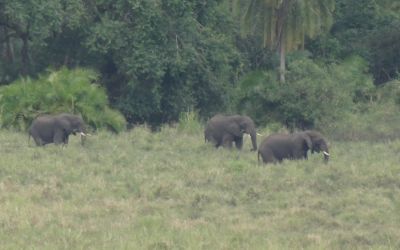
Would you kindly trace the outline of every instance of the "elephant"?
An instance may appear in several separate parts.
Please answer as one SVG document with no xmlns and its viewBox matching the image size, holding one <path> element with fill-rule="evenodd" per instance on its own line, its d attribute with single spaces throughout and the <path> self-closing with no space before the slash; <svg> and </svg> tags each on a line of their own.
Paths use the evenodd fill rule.
<svg viewBox="0 0 400 250">
<path fill-rule="evenodd" d="M 28 131 L 29 137 L 32 136 L 37 146 L 42 146 L 46 144 L 52 143 L 59 144 L 68 144 L 68 139 L 70 134 L 74 134 L 79 133 L 81 137 L 81 142 L 83 145 L 84 138 L 87 134 L 85 133 L 86 129 L 86 126 L 81 116 L 66 113 L 62 113 L 57 115 L 42 115 L 36 118 L 32 123 Z"/>
<path fill-rule="evenodd" d="M 329 151 L 326 140 L 324 138 L 321 133 L 313 130 L 307 130 L 305 131 L 297 132 L 290 134 L 273 134 L 264 139 L 261 143 L 259 147 L 258 154 L 258 160 L 260 163 L 260 155 L 264 163 L 275 163 L 280 162 L 284 159 L 307 159 L 308 150 L 311 150 L 311 153 L 317 152 L 318 153 L 322 151 L 324 156 L 324 162 L 328 162 L 330 156 Z"/>
<path fill-rule="evenodd" d="M 254 123 L 252 119 L 248 116 L 236 115 L 227 116 L 219 114 L 214 116 L 207 122 L 204 134 L 206 143 L 208 141 L 214 144 L 215 148 L 221 146 L 228 148 L 232 148 L 232 143 L 234 142 L 237 149 L 242 149 L 243 143 L 243 134 L 246 133 L 250 135 L 252 143 L 252 151 L 257 151 L 257 146 L 256 137 L 257 135 Z"/>
</svg>

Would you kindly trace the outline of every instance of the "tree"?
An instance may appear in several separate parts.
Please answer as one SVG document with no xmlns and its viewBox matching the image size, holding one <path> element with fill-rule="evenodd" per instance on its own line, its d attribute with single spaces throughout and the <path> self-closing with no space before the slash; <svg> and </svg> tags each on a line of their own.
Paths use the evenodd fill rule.
<svg viewBox="0 0 400 250">
<path fill-rule="evenodd" d="M 85 15 L 85 9 L 83 6 L 83 0 L 71 0 L 67 1 L 63 0 L 3 0 L 0 4 L 0 27 L 3 33 L 1 42 L 6 44 L 6 54 L 9 60 L 14 58 L 12 52 L 14 47 L 19 50 L 19 58 L 20 68 L 19 72 L 22 76 L 33 72 L 32 67 L 36 62 L 32 62 L 32 51 L 31 46 L 38 48 L 45 47 L 47 39 L 51 38 L 62 32 L 67 27 L 79 26 L 81 17 Z"/>
<path fill-rule="evenodd" d="M 243 28 L 244 34 L 261 32 L 263 35 L 263 46 L 267 46 L 275 49 L 278 51 L 280 59 L 279 74 L 280 82 L 285 82 L 285 72 L 286 68 L 285 57 L 287 52 L 304 47 L 305 37 L 313 38 L 318 34 L 329 29 L 332 22 L 332 13 L 334 9 L 334 0 L 266 0 L 262 1 L 258 0 L 251 0 L 247 5 L 246 11 L 241 14 L 243 18 Z M 243 2 L 239 0 L 238 3 L 243 6 Z"/>
<path fill-rule="evenodd" d="M 399 12 L 400 4 L 398 1 L 383 0 L 382 1 L 368 0 L 361 1 L 357 0 L 336 0 L 335 21 L 332 26 L 331 33 L 326 39 L 318 41 L 312 46 L 308 48 L 316 54 L 320 54 L 320 48 L 324 47 L 328 57 L 334 57 L 336 61 L 344 60 L 350 56 L 357 55 L 361 56 L 369 62 L 369 71 L 373 73 L 375 84 L 379 85 L 398 77 L 399 65 L 400 46 L 398 42 L 400 35 L 400 16 Z"/>
<path fill-rule="evenodd" d="M 107 87 L 112 96 L 113 103 L 121 110 L 130 122 L 145 122 L 156 124 L 177 120 L 180 113 L 192 109 L 198 110 L 200 115 L 207 116 L 213 112 L 220 111 L 227 106 L 229 87 L 235 79 L 239 65 L 238 54 L 235 49 L 231 33 L 232 28 L 227 14 L 219 6 L 220 1 L 184 0 L 141 0 L 133 1 L 121 0 L 113 1 L 109 0 L 96 4 L 97 22 L 91 26 L 85 44 L 94 53 L 103 55 L 107 59 L 102 72 L 108 72 Z"/>
</svg>

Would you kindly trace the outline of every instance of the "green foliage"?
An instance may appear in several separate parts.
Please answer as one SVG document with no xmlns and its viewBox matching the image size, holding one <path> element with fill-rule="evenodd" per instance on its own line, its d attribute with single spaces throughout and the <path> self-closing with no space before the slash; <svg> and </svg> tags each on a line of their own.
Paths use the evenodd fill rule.
<svg viewBox="0 0 400 250">
<path fill-rule="evenodd" d="M 362 58 L 358 56 L 350 56 L 344 60 L 339 64 L 333 64 L 330 68 L 330 73 L 333 78 L 337 83 L 340 90 L 344 92 L 348 92 L 352 99 L 354 103 L 360 103 L 368 101 L 372 98 L 373 93 L 375 89 L 372 76 L 368 72 L 368 63 Z M 347 106 L 352 108 L 352 105 Z"/>
<path fill-rule="evenodd" d="M 118 95 L 113 100 L 115 106 L 119 108 L 130 122 L 146 122 L 157 125 L 168 121 L 178 121 L 180 113 L 186 111 L 190 107 L 197 108 L 202 116 L 206 115 L 228 106 L 229 83 L 237 75 L 239 57 L 235 50 L 231 33 L 226 30 L 233 30 L 228 17 L 218 6 L 218 1 L 210 1 L 205 4 L 201 1 L 133 1 L 119 0 L 97 5 L 103 10 L 102 17 L 102 22 L 95 23 L 91 28 L 85 44 L 93 52 L 107 56 L 117 70 L 113 73 L 118 76 L 108 80 L 107 85 Z"/>
<path fill-rule="evenodd" d="M 396 104 L 400 106 L 400 80 L 394 80 L 390 82 L 388 82 L 382 86 L 377 87 L 376 95 L 376 99 L 379 104 L 395 103 Z"/>
<path fill-rule="evenodd" d="M 179 121 L 182 114 L 192 107 L 202 120 L 218 112 L 237 112 L 232 104 L 238 104 L 240 111 L 250 114 L 261 125 L 272 122 L 286 123 L 290 126 L 302 126 L 326 124 L 335 117 L 338 122 L 343 110 L 363 110 L 362 106 L 381 94 L 371 87 L 371 73 L 375 84 L 382 84 L 397 78 L 399 73 L 400 57 L 399 2 L 391 0 L 322 0 L 291 1 L 193 0 L 109 0 L 95 1 L 73 0 L 2 0 L 0 6 L 0 85 L 9 84 L 22 75 L 28 74 L 33 79 L 47 68 L 84 67 L 96 69 L 113 107 L 117 108 L 129 122 L 156 125 Z M 286 44 L 286 51 L 300 49 L 300 53 L 286 56 L 289 62 L 280 64 L 288 66 L 288 83 L 283 85 L 277 84 L 275 73 L 266 73 L 277 67 L 280 58 L 276 50 L 279 44 Z M 121 130 L 123 117 L 110 115 L 106 125 L 100 122 L 108 119 L 93 118 L 101 115 L 91 110 L 84 110 L 92 115 L 88 118 L 94 127 L 111 127 L 115 130 Z M 43 107 L 29 107 L 30 112 L 21 111 L 17 118 L 11 113 L 1 118 L 24 128 L 33 114 Z M 252 25 L 243 29 L 241 17 L 248 10 L 246 18 Z M 308 60 L 302 62 L 305 48 L 310 51 Z M 318 104 L 324 97 L 332 106 Z M 37 81 L 25 79 L 27 85 Z M 268 49 L 262 47 L 266 44 L 274 45 Z M 239 85 L 237 80 L 249 78 Z M 240 32 L 252 35 L 239 37 Z M 301 96 L 306 89 L 309 95 Z M 362 56 L 365 61 L 353 56 Z M 251 80 L 256 82 L 246 87 Z M 284 38 L 286 43 L 277 41 Z M 318 36 L 323 31 L 330 32 Z M 104 114 L 112 112 L 105 109 Z"/>
<path fill-rule="evenodd" d="M 67 1 L 59 0 L 2 0 L 0 7 L 0 46 L 5 45 L 4 48 L 7 55 L 4 59 L 11 68 L 7 73 L 13 79 L 0 79 L 0 83 L 8 83 L 13 80 L 19 75 L 34 74 L 50 66 L 52 62 L 69 61 L 71 47 L 67 40 L 63 40 L 64 44 L 60 46 L 57 52 L 59 55 L 63 50 L 63 60 L 56 56 L 51 58 L 52 46 L 47 46 L 54 40 L 60 40 L 61 33 L 67 32 L 84 24 L 83 20 L 87 18 L 87 14 L 85 4 L 82 0 L 71 0 Z M 76 49 L 78 37 L 75 35 L 75 41 L 70 40 Z M 15 75 L 15 70 L 19 73 Z M 41 64 L 46 63 L 46 65 Z"/>
<path fill-rule="evenodd" d="M 331 134 L 331 136 L 337 140 L 352 141 L 364 141 L 377 142 L 391 141 L 400 138 L 400 118 L 398 114 L 400 111 L 400 107 L 388 102 L 384 104 L 374 103 L 362 106 L 362 110 L 357 110 L 344 114 L 340 120 L 331 124 L 328 124 L 323 128 L 325 132 Z"/>
<path fill-rule="evenodd" d="M 278 82 L 275 74 L 270 72 L 258 71 L 252 73 L 244 77 L 237 90 L 237 96 L 236 98 L 238 109 L 242 112 L 254 117 L 257 123 L 263 126 L 268 123 L 276 121 L 280 122 L 291 128 L 298 127 L 303 128 L 312 127 L 317 125 L 322 127 L 338 119 L 356 103 L 365 100 L 373 87 L 372 81 L 370 77 L 364 75 L 365 63 L 361 58 L 354 58 L 339 65 L 332 65 L 328 67 L 323 67 L 306 58 L 301 58 L 289 62 L 287 77 L 287 82 L 283 83 Z"/>
<path fill-rule="evenodd" d="M 199 133 L 203 133 L 203 125 L 200 121 L 199 117 L 198 112 L 194 111 L 190 111 L 186 112 L 182 112 L 180 115 L 178 126 L 178 130 L 184 132 L 191 134 Z"/>
<path fill-rule="evenodd" d="M 97 85 L 98 79 L 97 73 L 91 70 L 83 69 L 68 70 L 64 68 L 57 71 L 49 71 L 49 73 L 42 75 L 37 79 L 26 78 L 22 78 L 11 84 L 0 88 L 0 125 L 4 128 L 16 128 L 21 130 L 25 130 L 34 118 L 41 114 L 52 114 L 64 112 L 75 113 L 81 114 L 86 122 L 95 129 L 105 127 L 117 132 L 124 130 L 125 126 L 125 119 L 120 113 L 108 107 L 108 100 L 104 90 Z"/>
<path fill-rule="evenodd" d="M 398 42 L 400 34 L 400 17 L 398 9 L 400 5 L 396 1 L 386 0 L 379 1 L 369 0 L 360 1 L 358 0 L 336 0 L 335 20 L 330 33 L 320 37 L 315 41 L 308 42 L 306 46 L 314 55 L 314 57 L 331 62 L 337 62 L 345 59 L 349 56 L 355 55 L 362 56 L 369 64 L 369 72 L 373 74 L 375 84 L 381 84 L 396 78 L 399 70 L 399 47 Z"/>
<path fill-rule="evenodd" d="M 400 67 L 400 45 L 398 42 L 400 39 L 400 14 L 397 19 L 384 21 L 383 27 L 378 27 L 369 35 L 368 44 L 370 52 L 369 60 L 371 65 L 371 71 L 375 78 L 375 83 L 381 84 L 392 80 L 399 77 Z"/>
<path fill-rule="evenodd" d="M 332 14 L 335 7 L 335 1 L 331 0 L 325 0 L 315 1 L 311 0 L 299 2 L 287 0 L 279 1 L 260 1 L 255 0 L 251 1 L 236 1 L 241 6 L 245 6 L 239 15 L 243 17 L 244 26 L 242 29 L 244 33 L 262 33 L 263 42 L 264 46 L 275 47 L 282 44 L 289 51 L 298 49 L 299 45 L 304 45 L 305 37 L 313 37 L 322 32 L 329 29 L 332 23 Z M 245 2 L 248 4 L 243 4 Z"/>
<path fill-rule="evenodd" d="M 400 110 L 400 81 L 392 81 L 383 86 L 379 86 L 369 90 L 369 101 L 360 103 L 351 110 L 353 112 L 348 112 L 339 120 L 330 124 L 328 124 L 323 128 L 325 132 L 331 134 L 331 136 L 338 140 L 365 141 L 391 141 L 400 138 L 400 130 L 399 126 L 400 122 L 400 118 L 398 114 Z"/>
</svg>

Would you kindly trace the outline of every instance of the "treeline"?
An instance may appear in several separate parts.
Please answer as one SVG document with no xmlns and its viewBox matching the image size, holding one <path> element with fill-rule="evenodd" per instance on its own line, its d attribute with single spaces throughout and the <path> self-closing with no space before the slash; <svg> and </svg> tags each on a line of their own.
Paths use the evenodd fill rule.
<svg viewBox="0 0 400 250">
<path fill-rule="evenodd" d="M 327 124 L 344 116 L 344 112 L 366 106 L 372 101 L 382 100 L 382 93 L 393 95 L 393 91 L 382 91 L 379 87 L 398 79 L 400 63 L 400 7 L 398 1 L 353 0 L 295 1 L 287 0 L 268 3 L 261 1 L 227 0 L 107 0 L 101 1 L 79 0 L 1 0 L 0 5 L 0 85 L 13 84 L 20 77 L 40 78 L 39 74 L 49 69 L 56 70 L 62 68 L 90 68 L 100 73 L 99 81 L 103 86 L 113 107 L 121 112 L 129 123 L 142 123 L 159 124 L 178 120 L 181 112 L 194 111 L 204 118 L 218 112 L 241 112 L 252 116 L 258 124 L 276 122 L 292 127 L 309 127 Z"/>
</svg>

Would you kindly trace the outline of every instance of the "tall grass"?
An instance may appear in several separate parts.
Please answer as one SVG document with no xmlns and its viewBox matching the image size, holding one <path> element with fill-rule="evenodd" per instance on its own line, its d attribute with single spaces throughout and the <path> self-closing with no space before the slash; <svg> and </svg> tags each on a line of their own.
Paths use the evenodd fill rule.
<svg viewBox="0 0 400 250">
<path fill-rule="evenodd" d="M 400 249 L 400 163 L 400 141 L 372 143 L 330 141 L 331 162 L 323 164 L 322 155 L 312 155 L 308 161 L 286 161 L 279 165 L 257 165 L 256 153 L 250 151 L 250 140 L 246 139 L 243 151 L 218 149 L 204 143 L 202 130 L 185 132 L 176 128 L 166 127 L 155 133 L 144 126 L 117 135 L 101 131 L 89 138 L 85 146 L 80 146 L 78 138 L 72 137 L 67 147 L 54 146 L 36 147 L 28 143 L 26 134 L 0 131 L 1 148 L 0 187 L 0 236 L 1 248 L 10 249 L 253 249 Z"/>
</svg>

